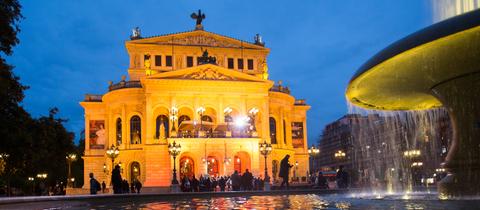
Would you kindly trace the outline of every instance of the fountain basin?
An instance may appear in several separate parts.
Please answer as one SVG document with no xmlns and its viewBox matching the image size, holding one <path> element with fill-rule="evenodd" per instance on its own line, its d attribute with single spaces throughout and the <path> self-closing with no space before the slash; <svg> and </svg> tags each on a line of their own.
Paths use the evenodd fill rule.
<svg viewBox="0 0 480 210">
<path fill-rule="evenodd" d="M 439 191 L 442 196 L 480 195 L 480 140 L 480 10 L 476 10 L 438 23 L 417 32 L 391 45 L 377 54 L 360 68 L 351 80 L 346 92 L 347 99 L 354 104 L 367 109 L 386 110 L 421 110 L 434 108 L 442 106 L 447 108 L 452 122 L 453 132 L 453 138 L 444 165 L 450 175 L 439 184 Z"/>
</svg>

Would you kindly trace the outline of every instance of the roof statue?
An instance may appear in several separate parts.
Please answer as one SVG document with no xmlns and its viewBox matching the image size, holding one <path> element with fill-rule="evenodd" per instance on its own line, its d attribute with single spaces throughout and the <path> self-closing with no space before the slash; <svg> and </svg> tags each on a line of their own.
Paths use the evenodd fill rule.
<svg viewBox="0 0 480 210">
<path fill-rule="evenodd" d="M 254 37 L 254 44 L 261 46 L 265 46 L 265 41 L 264 43 L 260 34 L 256 34 Z"/>
<path fill-rule="evenodd" d="M 209 57 L 208 52 L 206 49 L 204 52 L 203 50 L 202 56 L 197 58 L 198 59 L 197 61 L 198 65 L 207 64 L 216 64 L 216 57 L 212 56 L 210 56 Z"/>
<path fill-rule="evenodd" d="M 202 22 L 205 17 L 206 17 L 204 13 L 203 14 L 199 8 L 198 13 L 199 14 L 195 13 L 192 13 L 191 16 L 192 19 L 196 19 L 196 25 L 195 30 L 203 30 Z"/>
<path fill-rule="evenodd" d="M 143 38 L 141 36 L 141 32 L 139 27 L 138 26 L 133 29 L 132 30 L 132 35 L 130 37 L 131 40 Z"/>
</svg>

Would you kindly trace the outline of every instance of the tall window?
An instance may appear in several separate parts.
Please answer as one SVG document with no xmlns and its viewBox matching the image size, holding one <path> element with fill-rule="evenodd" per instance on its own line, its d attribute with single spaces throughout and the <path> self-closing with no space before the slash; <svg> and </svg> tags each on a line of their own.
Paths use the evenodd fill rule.
<svg viewBox="0 0 480 210">
<path fill-rule="evenodd" d="M 141 120 L 139 116 L 135 115 L 130 120 L 130 143 L 133 144 L 141 144 Z"/>
<path fill-rule="evenodd" d="M 253 63 L 253 59 L 248 59 L 247 62 L 247 66 L 248 70 L 253 70 L 254 64 Z"/>
<path fill-rule="evenodd" d="M 286 129 L 286 123 L 284 119 L 283 122 L 283 130 L 284 144 L 287 144 Z"/>
<path fill-rule="evenodd" d="M 270 130 L 271 144 L 277 144 L 277 140 L 276 127 L 276 120 L 272 117 L 270 117 L 269 120 Z"/>
<path fill-rule="evenodd" d="M 155 66 L 161 66 L 162 64 L 162 58 L 161 60 L 162 56 L 160 55 L 155 55 Z"/>
<path fill-rule="evenodd" d="M 239 69 L 243 70 L 244 68 L 244 60 L 240 58 L 238 60 L 238 69 Z"/>
<path fill-rule="evenodd" d="M 187 64 L 187 67 L 192 67 L 193 65 L 193 57 L 191 56 L 187 56 L 186 60 Z"/>
<path fill-rule="evenodd" d="M 121 118 L 117 118 L 116 123 L 116 142 L 117 146 L 121 144 L 122 142 L 122 123 Z"/>
<path fill-rule="evenodd" d="M 165 57 L 166 59 L 166 65 L 167 67 L 171 67 L 172 65 L 172 56 L 167 56 Z"/>
<path fill-rule="evenodd" d="M 155 136 L 158 140 L 160 137 L 165 138 L 169 136 L 169 120 L 167 116 L 165 115 L 159 115 L 156 119 L 156 123 Z M 163 124 L 163 129 L 162 127 Z"/>
<path fill-rule="evenodd" d="M 228 64 L 228 69 L 234 69 L 234 59 L 232 58 L 228 58 L 227 62 Z"/>
</svg>

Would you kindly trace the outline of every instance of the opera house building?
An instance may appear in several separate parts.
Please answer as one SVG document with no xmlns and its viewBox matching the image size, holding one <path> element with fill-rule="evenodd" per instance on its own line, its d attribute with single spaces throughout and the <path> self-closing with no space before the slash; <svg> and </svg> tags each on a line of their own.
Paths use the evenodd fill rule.
<svg viewBox="0 0 480 210">
<path fill-rule="evenodd" d="M 274 69 L 268 69 L 267 58 L 270 50 L 266 48 L 258 34 L 252 42 L 244 41 L 206 31 L 201 25 L 197 25 L 195 30 L 156 36 L 142 37 L 138 28 L 125 44 L 129 57 L 128 75 L 109 83 L 108 91 L 102 95 L 87 94 L 84 101 L 79 102 L 84 109 L 85 125 L 84 180 L 84 188 L 89 188 L 89 173 L 93 173 L 99 182 L 105 181 L 109 185 L 113 165 L 120 165 L 122 178 L 130 181 L 138 180 L 147 188 L 168 187 L 172 184 L 174 164 L 177 170 L 177 179 L 186 176 L 217 176 L 230 175 L 236 170 L 242 173 L 248 169 L 255 176 L 264 176 L 265 161 L 272 181 L 278 180 L 279 163 L 285 155 L 290 154 L 290 164 L 298 166 L 290 169 L 291 177 L 306 178 L 309 168 L 307 145 L 306 114 L 310 107 L 302 100 L 295 99 L 288 88 L 280 83 L 269 80 L 269 73 L 275 73 Z M 260 152 L 259 143 L 271 143 L 272 150 L 266 161 Z M 174 142 L 181 146 L 174 162 L 168 146 Z M 116 154 L 112 154 L 112 147 L 116 149 Z"/>
</svg>

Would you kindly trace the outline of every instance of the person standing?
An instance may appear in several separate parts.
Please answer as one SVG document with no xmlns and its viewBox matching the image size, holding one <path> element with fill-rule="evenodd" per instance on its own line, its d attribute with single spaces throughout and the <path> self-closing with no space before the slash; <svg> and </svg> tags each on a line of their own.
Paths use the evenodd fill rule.
<svg viewBox="0 0 480 210">
<path fill-rule="evenodd" d="M 120 166 L 118 165 L 116 165 L 114 169 L 112 171 L 111 180 L 113 187 L 114 194 L 121 194 L 122 192 L 122 179 L 120 170 Z"/>
<path fill-rule="evenodd" d="M 100 183 L 94 178 L 94 174 L 92 173 L 89 174 L 90 180 L 90 194 L 93 195 L 97 194 L 98 191 L 100 191 Z"/>
<path fill-rule="evenodd" d="M 342 168 L 344 168 L 342 164 L 340 167 L 339 165 L 339 170 L 337 171 L 336 178 L 338 188 L 343 189 L 348 187 L 348 173 Z"/>
<path fill-rule="evenodd" d="M 244 187 L 244 190 L 249 191 L 253 190 L 252 189 L 253 177 L 252 172 L 251 174 L 247 168 L 246 170 L 242 177 L 242 182 L 244 183 L 242 183 Z"/>
<path fill-rule="evenodd" d="M 236 171 L 232 174 L 231 178 L 232 190 L 235 191 L 239 191 L 241 183 L 241 179 L 240 175 L 239 175 L 237 170 L 234 170 Z"/>
<path fill-rule="evenodd" d="M 137 194 L 139 194 L 142 187 L 142 186 L 141 182 L 137 179 L 135 182 L 135 187 Z"/>
<path fill-rule="evenodd" d="M 106 189 L 106 184 L 104 180 L 101 185 L 102 187 L 102 193 L 105 193 Z"/>
<path fill-rule="evenodd" d="M 280 176 L 283 180 L 281 184 L 280 188 L 284 188 L 283 187 L 285 183 L 288 190 L 289 188 L 289 171 L 291 167 L 293 167 L 294 166 L 289 164 L 289 159 L 290 155 L 286 155 L 281 161 L 280 165 L 279 178 Z"/>
</svg>

